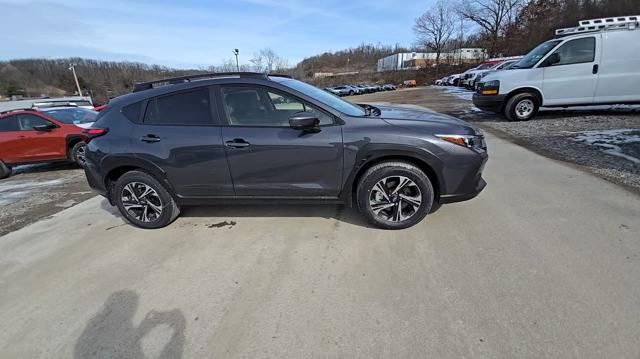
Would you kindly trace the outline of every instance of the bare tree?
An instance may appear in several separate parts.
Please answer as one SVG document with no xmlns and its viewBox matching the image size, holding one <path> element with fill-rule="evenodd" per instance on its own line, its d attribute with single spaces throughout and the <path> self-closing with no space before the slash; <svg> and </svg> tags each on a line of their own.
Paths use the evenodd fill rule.
<svg viewBox="0 0 640 359">
<path fill-rule="evenodd" d="M 436 76 L 438 73 L 438 69 L 440 61 L 440 56 L 455 31 L 455 23 L 454 14 L 449 5 L 442 0 L 439 0 L 434 6 L 415 20 L 414 31 L 418 37 L 418 39 L 422 44 L 431 49 L 436 53 Z"/>
<path fill-rule="evenodd" d="M 270 48 L 266 48 L 259 51 L 259 53 L 255 54 L 251 60 L 249 61 L 253 63 L 256 72 L 261 72 L 270 73 L 274 71 L 279 71 L 284 70 L 288 68 L 288 62 L 286 59 L 279 56 Z"/>
<path fill-rule="evenodd" d="M 505 27 L 511 23 L 520 9 L 523 0 L 463 0 L 458 10 L 460 16 L 480 26 L 485 31 L 489 38 L 489 55 L 494 55 L 497 50 L 497 46 L 499 38 Z"/>
</svg>

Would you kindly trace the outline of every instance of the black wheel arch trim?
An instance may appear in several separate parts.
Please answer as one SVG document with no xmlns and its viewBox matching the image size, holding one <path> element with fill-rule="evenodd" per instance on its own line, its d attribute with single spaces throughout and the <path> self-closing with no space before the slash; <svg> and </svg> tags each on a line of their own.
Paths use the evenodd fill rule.
<svg viewBox="0 0 640 359">
<path fill-rule="evenodd" d="M 405 160 L 418 164 L 421 169 L 427 169 L 426 174 L 433 182 L 435 176 L 435 183 L 432 183 L 435 192 L 440 193 L 446 193 L 446 189 L 442 174 L 443 168 L 443 163 L 437 156 L 422 148 L 418 151 L 416 147 L 406 145 L 392 144 L 376 144 L 374 145 L 367 145 L 366 151 L 360 151 L 356 157 L 355 162 L 351 171 L 343 182 L 343 189 L 340 197 L 347 205 L 352 206 L 354 202 L 355 187 L 360 177 L 370 166 L 383 160 Z"/>
<path fill-rule="evenodd" d="M 110 193 L 111 189 L 108 182 L 109 180 L 109 175 L 119 168 L 133 167 L 145 171 L 154 177 L 162 184 L 163 184 L 173 197 L 177 199 L 173 187 L 169 181 L 164 170 L 151 161 L 138 156 L 118 155 L 110 155 L 102 159 L 101 164 L 102 171 L 101 176 L 102 181 L 111 202 Z"/>
</svg>

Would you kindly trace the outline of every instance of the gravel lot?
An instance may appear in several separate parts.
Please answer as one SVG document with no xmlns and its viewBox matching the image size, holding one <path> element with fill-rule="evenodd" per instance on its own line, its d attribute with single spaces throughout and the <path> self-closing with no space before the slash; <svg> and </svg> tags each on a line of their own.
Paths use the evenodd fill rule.
<svg viewBox="0 0 640 359">
<path fill-rule="evenodd" d="M 425 106 L 437 111 L 453 115 L 475 123 L 480 127 L 504 138 L 551 158 L 579 165 L 588 171 L 636 192 L 640 192 L 640 106 L 632 106 L 595 107 L 570 110 L 543 109 L 533 120 L 525 122 L 508 122 L 498 115 L 483 112 L 473 106 L 471 99 L 472 92 L 459 88 L 429 86 L 348 98 L 355 101 L 368 101 L 391 102 Z"/>
</svg>

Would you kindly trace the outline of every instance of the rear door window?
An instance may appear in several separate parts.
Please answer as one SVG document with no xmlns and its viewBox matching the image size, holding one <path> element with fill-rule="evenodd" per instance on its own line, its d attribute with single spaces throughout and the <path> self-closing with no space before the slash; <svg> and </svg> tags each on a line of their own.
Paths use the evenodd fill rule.
<svg viewBox="0 0 640 359">
<path fill-rule="evenodd" d="M 210 96 L 208 88 L 200 88 L 198 89 L 161 96 L 148 101 L 144 119 L 144 124 L 159 125 L 209 125 L 213 124 L 211 113 Z"/>
<path fill-rule="evenodd" d="M 0 132 L 8 132 L 19 131 L 20 127 L 16 116 L 14 114 L 13 116 L 3 117 L 5 118 L 0 118 Z"/>
</svg>

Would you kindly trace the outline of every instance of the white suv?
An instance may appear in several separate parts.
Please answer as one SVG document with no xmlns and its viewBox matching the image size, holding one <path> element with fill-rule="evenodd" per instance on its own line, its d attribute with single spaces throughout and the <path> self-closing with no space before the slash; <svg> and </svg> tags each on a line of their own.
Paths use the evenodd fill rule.
<svg viewBox="0 0 640 359">
<path fill-rule="evenodd" d="M 638 29 L 640 16 L 619 17 L 580 21 L 580 27 L 556 30 L 557 38 L 540 44 L 517 63 L 511 66 L 509 71 L 501 71 L 489 74 L 481 80 L 473 97 L 474 106 L 484 110 L 504 113 L 508 120 L 527 120 L 533 117 L 541 106 L 550 107 L 561 107 L 612 104 L 640 103 L 640 30 Z"/>
</svg>

